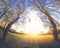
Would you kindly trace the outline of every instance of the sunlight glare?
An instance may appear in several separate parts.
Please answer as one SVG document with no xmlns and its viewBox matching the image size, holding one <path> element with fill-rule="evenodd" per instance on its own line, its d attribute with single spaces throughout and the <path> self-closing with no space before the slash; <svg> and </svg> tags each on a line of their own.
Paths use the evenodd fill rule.
<svg viewBox="0 0 60 48">
<path fill-rule="evenodd" d="M 37 12 L 38 13 L 39 12 L 32 10 L 30 10 L 28 16 L 29 17 L 31 21 L 26 23 L 25 28 L 26 29 L 24 29 L 26 34 L 34 35 L 41 34 L 41 32 L 45 31 L 44 24 L 38 16 Z"/>
<path fill-rule="evenodd" d="M 44 24 L 40 18 L 41 17 L 38 17 L 39 14 L 37 13 L 41 13 L 40 12 L 34 9 L 29 8 L 27 9 L 28 11 L 27 16 L 29 17 L 25 20 L 26 22 L 27 23 L 21 26 L 23 27 L 22 29 L 20 25 L 20 27 L 16 28 L 15 28 L 17 32 L 20 32 L 22 30 L 24 34 L 35 35 L 45 33 L 49 32 L 47 31 L 49 30 L 44 27 Z M 29 20 L 30 20 L 30 21 L 29 22 Z M 15 26 L 15 25 L 14 24 L 14 26 Z M 17 26 L 18 26 L 18 25 L 17 24 Z"/>
</svg>

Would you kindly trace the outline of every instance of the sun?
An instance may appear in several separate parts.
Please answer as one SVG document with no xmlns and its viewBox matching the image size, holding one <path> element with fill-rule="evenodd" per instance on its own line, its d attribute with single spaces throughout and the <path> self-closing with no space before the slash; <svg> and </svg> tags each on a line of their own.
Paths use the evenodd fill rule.
<svg viewBox="0 0 60 48">
<path fill-rule="evenodd" d="M 46 28 L 45 30 L 44 24 L 40 18 L 38 16 L 38 12 L 33 10 L 29 10 L 29 14 L 27 14 L 30 19 L 30 22 L 27 22 L 25 25 L 25 29 L 24 30 L 25 32 L 24 33 L 26 34 L 32 35 L 43 34 L 41 33 L 45 31 L 46 34 Z"/>
<path fill-rule="evenodd" d="M 27 22 L 23 25 L 21 26 L 25 28 L 22 29 L 21 27 L 17 28 L 15 28 L 17 32 L 21 32 L 19 31 L 22 30 L 24 34 L 32 35 L 36 35 L 41 34 L 43 33 L 41 32 L 46 33 L 49 31 L 45 29 L 47 28 L 44 27 L 44 23 L 43 22 L 40 18 L 39 16 L 38 18 L 38 13 L 41 13 L 39 11 L 29 8 L 28 7 L 28 11 L 27 15 L 28 17 L 25 21 Z M 29 22 L 29 20 L 30 20 L 30 21 Z"/>
</svg>

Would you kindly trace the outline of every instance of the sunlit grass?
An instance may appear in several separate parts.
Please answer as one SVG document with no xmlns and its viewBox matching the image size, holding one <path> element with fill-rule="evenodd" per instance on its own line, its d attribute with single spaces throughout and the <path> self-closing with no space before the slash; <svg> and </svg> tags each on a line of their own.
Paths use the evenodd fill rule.
<svg viewBox="0 0 60 48">
<path fill-rule="evenodd" d="M 47 35 L 27 35 L 19 34 L 9 33 L 8 38 L 10 42 L 11 45 L 9 45 L 13 47 L 11 48 L 15 47 L 14 48 L 20 47 L 18 48 L 26 47 L 30 48 L 28 47 L 34 48 L 32 47 L 36 48 L 40 46 L 41 48 L 45 46 L 46 44 L 49 48 L 50 45 L 51 47 L 52 48 L 58 45 L 59 47 L 59 43 L 54 42 L 53 34 Z M 60 40 L 60 34 L 58 35 L 59 37 Z"/>
<path fill-rule="evenodd" d="M 26 40 L 28 42 L 32 41 L 31 42 L 35 43 L 39 43 L 43 42 L 41 43 L 45 42 L 54 41 L 54 39 L 53 34 L 49 34 L 41 35 L 28 35 L 30 34 L 26 35 L 20 34 L 9 33 L 9 35 L 15 38 L 16 38 L 20 39 L 20 37 L 22 41 L 23 39 L 26 43 Z M 60 34 L 58 34 L 58 38 L 60 39 Z"/>
<path fill-rule="evenodd" d="M 48 35 L 26 35 L 20 34 L 10 33 L 9 31 L 8 36 L 8 44 L 9 42 L 8 47 L 13 48 L 17 48 L 18 47 L 19 48 L 26 47 L 30 48 L 28 47 L 34 48 L 32 47 L 36 48 L 40 46 L 41 48 L 45 46 L 49 46 L 47 47 L 51 46 L 51 48 L 56 47 L 54 46 L 59 46 L 59 43 L 54 42 L 53 34 L 48 34 L 50 35 L 46 34 Z M 59 38 L 60 40 L 60 34 L 58 34 Z"/>
<path fill-rule="evenodd" d="M 12 35 L 16 38 L 21 39 L 23 41 L 24 39 L 24 42 L 37 43 L 49 42 L 49 41 L 53 40 L 53 35 L 24 35 L 20 34 L 22 35 L 18 34 L 13 34 L 9 33 Z"/>
</svg>

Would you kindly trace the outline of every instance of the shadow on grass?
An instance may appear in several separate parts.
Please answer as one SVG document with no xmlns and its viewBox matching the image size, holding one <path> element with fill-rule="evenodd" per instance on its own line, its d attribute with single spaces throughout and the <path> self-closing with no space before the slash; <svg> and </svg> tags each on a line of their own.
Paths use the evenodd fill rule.
<svg viewBox="0 0 60 48">
<path fill-rule="evenodd" d="M 20 42 L 19 41 L 21 40 L 15 40 L 14 37 L 16 37 L 18 34 L 20 36 L 18 33 L 16 36 L 16 34 L 9 33 L 8 36 L 9 34 L 8 41 L 9 46 L 8 47 L 5 45 L 1 46 L 0 48 L 20 48 L 20 47 L 23 48 L 34 48 L 34 47 L 32 47 L 36 45 L 34 43 L 34 45 L 32 43 L 29 43 L 29 45 L 26 45 L 25 47 L 25 44 L 21 44 L 23 45 L 22 47 Z M 49 43 L 38 44 L 37 46 L 39 47 L 35 47 L 35 48 L 60 48 L 60 39 L 59 42 L 55 42 L 51 41 L 53 43 L 47 42 Z M 2 41 L 1 38 L 0 41 Z M 18 39 L 17 37 L 16 39 Z M 47 40 L 49 40 L 48 38 Z M 32 44 L 31 46 L 30 44 L 31 44 Z M 24 35 L 24 37 L 25 37 L 25 36 Z M 59 38 L 60 38 L 60 37 L 59 36 Z M 21 39 L 21 38 L 20 37 L 20 39 Z M 18 43 L 18 44 L 17 45 L 17 43 Z M 14 46 L 15 47 L 13 47 L 13 46 Z"/>
<path fill-rule="evenodd" d="M 39 44 L 39 48 L 60 48 L 60 40 L 57 42 L 53 41 L 55 42 L 50 41 L 53 43 L 49 43 Z"/>
<path fill-rule="evenodd" d="M 7 42 L 4 42 L 2 38 L 0 38 L 0 48 L 7 48 Z"/>
</svg>

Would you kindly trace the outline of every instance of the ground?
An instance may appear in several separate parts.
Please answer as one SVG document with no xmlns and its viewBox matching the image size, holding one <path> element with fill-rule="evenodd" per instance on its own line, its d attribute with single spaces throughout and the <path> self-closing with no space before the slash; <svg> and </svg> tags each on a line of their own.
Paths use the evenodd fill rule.
<svg viewBox="0 0 60 48">
<path fill-rule="evenodd" d="M 60 42 L 54 42 L 54 39 L 52 34 L 48 35 L 35 35 L 37 36 L 33 35 L 24 35 L 20 34 L 8 33 L 8 44 L 6 48 L 60 48 Z M 59 37 L 60 39 L 60 34 L 58 35 Z M 4 48 L 6 47 L 1 47 Z"/>
<path fill-rule="evenodd" d="M 54 39 L 52 34 L 48 35 L 35 35 L 37 36 L 33 35 L 24 35 L 20 34 L 22 35 L 18 34 L 15 34 L 9 33 L 8 37 L 9 43 L 8 41 L 9 45 L 8 43 L 8 48 L 60 48 L 60 43 L 58 42 L 54 42 Z M 58 36 L 60 37 L 60 33 Z"/>
</svg>

